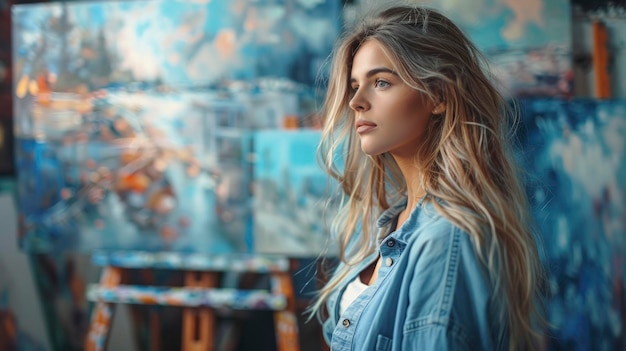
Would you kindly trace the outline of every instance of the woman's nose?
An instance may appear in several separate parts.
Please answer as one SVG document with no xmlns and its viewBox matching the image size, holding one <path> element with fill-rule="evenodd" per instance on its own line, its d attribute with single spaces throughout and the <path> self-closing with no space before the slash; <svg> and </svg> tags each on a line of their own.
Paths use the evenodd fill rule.
<svg viewBox="0 0 626 351">
<path fill-rule="evenodd" d="M 352 98 L 349 103 L 349 107 L 355 111 L 358 112 L 362 112 L 367 110 L 371 107 L 370 106 L 367 100 L 358 92 L 352 97 Z"/>
</svg>

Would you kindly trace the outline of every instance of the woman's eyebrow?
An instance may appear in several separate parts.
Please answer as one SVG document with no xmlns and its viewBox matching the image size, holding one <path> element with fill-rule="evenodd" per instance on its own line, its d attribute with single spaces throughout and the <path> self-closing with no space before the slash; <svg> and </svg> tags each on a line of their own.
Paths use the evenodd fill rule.
<svg viewBox="0 0 626 351">
<path fill-rule="evenodd" d="M 374 68 L 370 70 L 366 73 L 366 78 L 370 78 L 370 77 L 379 73 L 389 73 L 397 76 L 397 73 L 394 71 L 388 68 L 384 67 L 377 67 L 379 68 Z M 356 82 L 356 79 L 352 77 L 351 76 L 350 82 Z"/>
</svg>

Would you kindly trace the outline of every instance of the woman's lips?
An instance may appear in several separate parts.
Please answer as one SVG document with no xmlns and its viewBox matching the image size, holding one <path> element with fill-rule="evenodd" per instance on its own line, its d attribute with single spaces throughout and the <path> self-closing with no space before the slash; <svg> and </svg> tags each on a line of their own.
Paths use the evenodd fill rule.
<svg viewBox="0 0 626 351">
<path fill-rule="evenodd" d="M 372 130 L 378 126 L 374 123 L 370 122 L 361 120 L 358 120 L 355 124 L 356 132 L 360 134 L 368 132 Z"/>
</svg>

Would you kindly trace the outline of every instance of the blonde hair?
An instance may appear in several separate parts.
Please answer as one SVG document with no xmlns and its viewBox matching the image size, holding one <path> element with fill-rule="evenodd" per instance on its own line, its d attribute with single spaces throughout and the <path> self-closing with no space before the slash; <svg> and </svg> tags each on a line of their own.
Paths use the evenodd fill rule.
<svg viewBox="0 0 626 351">
<path fill-rule="evenodd" d="M 491 280 L 501 301 L 505 301 L 505 308 L 500 318 L 509 325 L 510 350 L 533 349 L 534 322 L 541 320 L 539 292 L 543 274 L 525 192 L 512 157 L 507 102 L 496 89 L 487 69 L 487 60 L 456 25 L 443 15 L 434 10 L 411 6 L 398 6 L 386 9 L 342 37 L 335 49 L 323 112 L 324 122 L 319 154 L 330 175 L 338 180 L 347 199 L 331 228 L 340 241 L 340 259 L 344 264 L 321 290 L 309 311 L 321 318 L 325 301 L 352 268 L 376 250 L 377 243 L 374 220 L 407 190 L 406 182 L 393 158 L 388 153 L 370 157 L 362 152 L 353 126 L 355 115 L 348 105 L 351 98 L 350 79 L 352 60 L 360 45 L 369 40 L 377 41 L 396 66 L 397 73 L 405 83 L 422 93 L 435 104 L 445 104 L 445 112 L 432 117 L 426 133 L 427 141 L 416 152 L 416 161 L 423 173 L 420 185 L 428 192 L 424 203 L 430 202 L 438 212 L 470 235 L 478 255 L 489 271 Z"/>
</svg>

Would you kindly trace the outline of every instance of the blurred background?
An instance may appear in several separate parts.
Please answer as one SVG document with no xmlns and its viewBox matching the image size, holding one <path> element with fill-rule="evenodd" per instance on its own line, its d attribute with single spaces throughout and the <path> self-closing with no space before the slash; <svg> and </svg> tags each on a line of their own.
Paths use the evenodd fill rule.
<svg viewBox="0 0 626 351">
<path fill-rule="evenodd" d="M 336 190 L 316 164 L 314 153 L 322 118 L 316 114 L 325 92 L 329 56 L 339 33 L 353 24 L 358 15 L 384 2 L 375 0 L 296 0 L 34 1 L 0 0 L 0 351 L 35 350 L 83 350 L 94 304 L 87 299 L 89 285 L 98 282 L 103 267 L 93 261 L 93 253 L 140 252 L 214 256 L 245 254 L 290 258 L 300 350 L 326 350 L 316 321 L 306 322 L 303 312 L 318 284 L 318 257 L 334 257 L 327 245 L 327 215 L 337 207 Z M 519 161 L 526 171 L 527 190 L 543 243 L 543 259 L 550 275 L 545 309 L 551 325 L 541 343 L 542 350 L 626 350 L 626 141 L 626 2 L 597 0 L 416 0 L 407 2 L 438 8 L 460 25 L 489 58 L 496 85 L 521 110 L 521 121 L 516 133 Z M 154 350 L 154 339 L 162 350 L 182 350 L 181 307 L 120 304 L 114 316 L 107 350 Z M 223 309 L 218 314 L 215 350 L 277 350 L 272 312 Z M 126 279 L 140 285 L 183 286 L 184 271 L 154 267 L 130 271 Z M 236 288 L 270 287 L 269 277 L 226 272 L 220 274 L 220 286 Z"/>
</svg>

